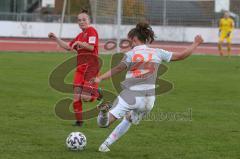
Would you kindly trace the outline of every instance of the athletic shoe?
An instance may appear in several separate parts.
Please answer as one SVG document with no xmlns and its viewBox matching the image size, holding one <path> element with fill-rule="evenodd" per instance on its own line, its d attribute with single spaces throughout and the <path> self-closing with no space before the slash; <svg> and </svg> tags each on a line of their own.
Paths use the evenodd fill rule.
<svg viewBox="0 0 240 159">
<path fill-rule="evenodd" d="M 102 144 L 99 148 L 99 152 L 109 152 L 111 150 L 104 144 Z"/>
<path fill-rule="evenodd" d="M 73 126 L 77 126 L 82 127 L 83 123 L 83 121 L 76 121 L 73 125 Z"/>
</svg>

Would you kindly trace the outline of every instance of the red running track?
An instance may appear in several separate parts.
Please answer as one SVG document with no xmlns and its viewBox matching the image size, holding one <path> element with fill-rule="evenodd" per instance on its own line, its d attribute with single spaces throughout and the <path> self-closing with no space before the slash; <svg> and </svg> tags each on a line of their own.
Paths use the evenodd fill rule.
<svg viewBox="0 0 240 159">
<path fill-rule="evenodd" d="M 33 39 L 13 38 L 0 38 L 0 51 L 4 51 L 11 52 L 11 51 L 18 52 L 64 52 L 64 50 L 59 47 L 58 47 L 56 43 L 47 39 Z M 187 47 L 187 46 L 191 44 L 187 43 L 164 42 L 155 42 L 149 46 L 154 47 L 155 47 L 163 49 L 170 51 L 180 51 Z M 218 55 L 217 45 L 215 44 L 203 44 L 193 53 L 196 54 L 201 54 L 206 55 L 204 54 Z M 233 45 L 232 48 L 232 54 L 236 55 L 240 54 L 240 45 Z M 100 49 L 101 53 L 108 52 L 103 48 L 104 46 L 104 41 L 101 41 L 99 47 L 100 45 Z"/>
</svg>

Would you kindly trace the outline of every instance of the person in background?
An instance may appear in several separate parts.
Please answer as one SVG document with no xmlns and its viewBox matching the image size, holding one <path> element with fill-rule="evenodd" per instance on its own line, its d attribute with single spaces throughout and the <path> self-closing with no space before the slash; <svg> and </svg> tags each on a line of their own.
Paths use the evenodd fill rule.
<svg viewBox="0 0 240 159">
<path fill-rule="evenodd" d="M 75 39 L 74 39 L 69 43 L 66 42 L 57 37 L 54 33 L 49 33 L 49 38 L 55 41 L 59 46 L 68 51 L 72 51 L 73 50 L 77 51 L 77 67 L 75 72 L 74 81 L 74 99 L 73 106 L 76 118 L 76 121 L 74 125 L 78 126 L 82 126 L 83 121 L 82 118 L 82 101 L 89 102 L 93 101 L 101 98 L 101 94 L 96 83 L 92 84 L 87 81 L 97 76 L 100 68 L 98 60 L 98 43 L 99 39 L 98 37 L 98 33 L 94 27 L 90 26 L 90 18 L 88 14 L 87 10 L 82 10 L 78 17 L 78 22 L 79 26 L 82 31 L 81 33 L 77 35 Z"/>
<path fill-rule="evenodd" d="M 230 16 L 229 12 L 224 12 L 224 14 L 223 18 L 220 19 L 219 24 L 219 41 L 218 45 L 219 53 L 222 57 L 223 56 L 222 45 L 225 39 L 226 39 L 227 43 L 227 48 L 228 56 L 231 56 L 231 44 L 232 34 L 234 27 L 234 21 Z"/>
</svg>

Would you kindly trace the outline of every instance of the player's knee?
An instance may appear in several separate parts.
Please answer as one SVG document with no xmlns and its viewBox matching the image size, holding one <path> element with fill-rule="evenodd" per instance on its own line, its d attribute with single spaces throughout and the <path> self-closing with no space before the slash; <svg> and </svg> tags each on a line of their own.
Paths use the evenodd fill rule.
<svg viewBox="0 0 240 159">
<path fill-rule="evenodd" d="M 77 86 L 75 87 L 74 88 L 74 94 L 81 94 L 82 90 L 82 87 L 81 86 Z"/>
<path fill-rule="evenodd" d="M 86 102 L 90 102 L 92 98 L 90 97 L 92 96 L 82 95 L 81 96 L 82 101 Z"/>
<path fill-rule="evenodd" d="M 91 93 L 86 91 L 82 91 L 81 96 L 82 101 L 87 102 L 88 102 L 92 101 L 92 97 Z"/>
<path fill-rule="evenodd" d="M 81 94 L 82 88 L 80 87 L 74 87 L 74 102 L 76 102 L 80 100 L 81 98 Z"/>
<path fill-rule="evenodd" d="M 81 95 L 79 94 L 74 94 L 74 99 L 73 100 L 74 102 L 78 102 L 81 98 Z"/>
</svg>

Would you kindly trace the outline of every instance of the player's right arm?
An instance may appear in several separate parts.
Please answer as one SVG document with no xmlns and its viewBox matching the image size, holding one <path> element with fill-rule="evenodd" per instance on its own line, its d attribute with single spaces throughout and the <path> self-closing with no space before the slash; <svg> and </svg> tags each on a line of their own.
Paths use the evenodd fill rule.
<svg viewBox="0 0 240 159">
<path fill-rule="evenodd" d="M 192 54 L 193 52 L 199 45 L 203 43 L 203 38 L 199 35 L 198 34 L 195 38 L 195 39 L 191 46 L 190 46 L 183 51 L 181 52 L 176 52 L 172 53 L 171 61 L 177 61 L 182 60 L 186 58 Z"/>
<path fill-rule="evenodd" d="M 220 19 L 218 24 L 219 30 L 219 36 L 220 36 L 222 29 L 222 19 Z"/>
<path fill-rule="evenodd" d="M 99 83 L 103 80 L 109 79 L 111 77 L 127 69 L 127 65 L 125 63 L 121 62 L 119 64 L 113 68 L 102 75 L 93 79 L 93 80 L 90 81 L 94 83 Z"/>
<path fill-rule="evenodd" d="M 219 29 L 223 28 L 222 27 L 222 19 L 220 19 L 218 25 Z"/>
<path fill-rule="evenodd" d="M 231 19 L 231 26 L 230 24 L 231 30 L 230 28 L 231 32 L 232 32 L 235 26 L 235 23 L 233 19 Z"/>
<path fill-rule="evenodd" d="M 111 77 L 127 69 L 129 66 L 131 62 L 131 57 L 126 55 L 125 55 L 119 64 L 105 73 L 100 76 L 95 78 L 90 81 L 90 82 L 95 83 L 99 83 L 103 80 L 109 79 Z"/>
<path fill-rule="evenodd" d="M 72 50 L 71 49 L 71 48 L 68 44 L 68 43 L 62 40 L 55 35 L 55 34 L 50 32 L 48 35 L 49 38 L 55 41 L 56 41 L 57 44 L 64 49 L 68 51 Z"/>
</svg>

